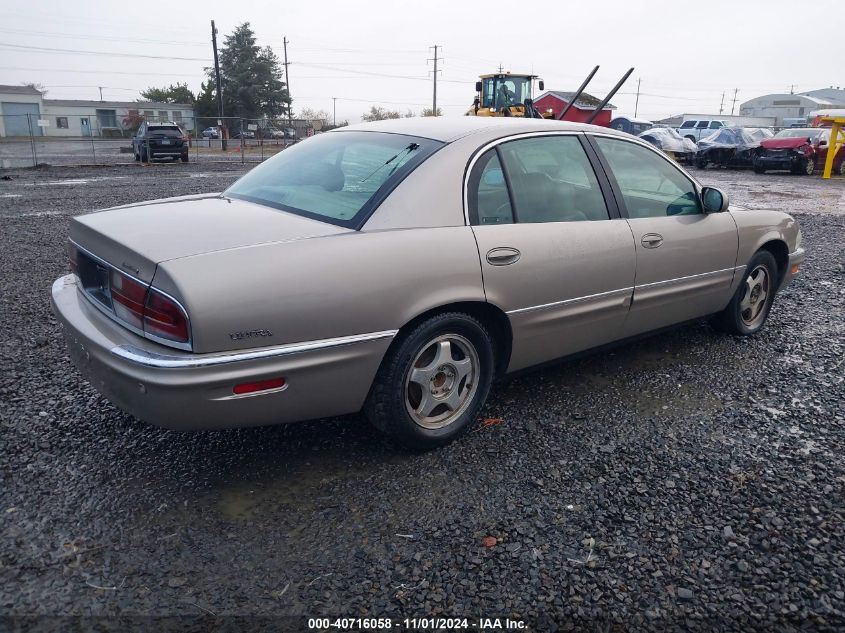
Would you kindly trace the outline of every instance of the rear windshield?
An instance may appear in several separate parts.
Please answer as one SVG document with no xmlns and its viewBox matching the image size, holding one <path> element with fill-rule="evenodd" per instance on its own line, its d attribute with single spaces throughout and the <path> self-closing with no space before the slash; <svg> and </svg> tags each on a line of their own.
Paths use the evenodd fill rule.
<svg viewBox="0 0 845 633">
<path fill-rule="evenodd" d="M 223 195 L 257 203 L 342 226 L 358 229 L 397 183 L 443 144 L 430 139 L 389 133 L 348 131 L 322 134 L 297 144 L 256 167 L 232 185 Z"/>
<path fill-rule="evenodd" d="M 164 127 L 150 126 L 147 133 L 151 136 L 177 138 L 182 136 L 181 130 L 177 127 L 170 126 Z"/>
</svg>

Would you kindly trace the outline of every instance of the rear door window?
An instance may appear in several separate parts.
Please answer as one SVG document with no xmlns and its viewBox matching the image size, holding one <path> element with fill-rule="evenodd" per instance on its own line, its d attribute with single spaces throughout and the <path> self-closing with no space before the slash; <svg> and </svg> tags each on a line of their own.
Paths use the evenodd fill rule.
<svg viewBox="0 0 845 633">
<path fill-rule="evenodd" d="M 682 123 L 680 127 L 682 129 L 690 129 L 694 127 L 696 123 L 697 122 L 693 120 L 689 120 Z"/>
<path fill-rule="evenodd" d="M 595 174 L 578 137 L 574 136 L 555 135 L 551 136 L 520 139 L 503 143 L 498 147 L 511 187 L 517 222 L 559 222 L 605 220 L 609 219 L 608 211 Z"/>
<path fill-rule="evenodd" d="M 699 121 L 696 126 L 696 129 L 705 129 L 708 127 L 709 121 Z"/>
</svg>

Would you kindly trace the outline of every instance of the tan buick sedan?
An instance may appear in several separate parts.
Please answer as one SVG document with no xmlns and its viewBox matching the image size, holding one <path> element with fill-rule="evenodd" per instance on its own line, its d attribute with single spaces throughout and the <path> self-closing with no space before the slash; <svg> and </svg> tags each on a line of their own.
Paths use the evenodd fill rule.
<svg viewBox="0 0 845 633">
<path fill-rule="evenodd" d="M 70 228 L 70 274 L 55 281 L 51 296 L 75 362 L 99 391 L 123 409 L 154 424 L 177 429 L 212 429 L 287 422 L 364 411 L 373 424 L 410 446 L 426 448 L 450 441 L 471 426 L 495 379 L 507 373 L 708 315 L 720 330 L 750 336 L 763 326 L 777 292 L 798 273 L 804 254 L 796 220 L 781 212 L 729 208 L 725 193 L 703 185 L 649 144 L 610 129 L 542 120 L 462 117 L 409 119 L 346 127 L 300 143 L 253 169 L 224 192 L 128 205 L 75 218 Z"/>
</svg>

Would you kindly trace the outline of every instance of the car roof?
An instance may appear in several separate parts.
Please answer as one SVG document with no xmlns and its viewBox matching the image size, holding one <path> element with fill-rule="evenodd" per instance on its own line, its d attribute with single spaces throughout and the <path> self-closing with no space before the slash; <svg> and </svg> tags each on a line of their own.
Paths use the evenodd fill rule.
<svg viewBox="0 0 845 633">
<path fill-rule="evenodd" d="M 626 136 L 625 134 L 605 127 L 546 119 L 539 119 L 516 117 L 487 117 L 463 116 L 461 117 L 414 117 L 357 124 L 335 129 L 331 133 L 350 131 L 368 131 L 410 135 L 422 137 L 444 142 L 450 142 L 472 134 L 501 131 L 502 135 L 539 131 L 589 131 Z"/>
</svg>

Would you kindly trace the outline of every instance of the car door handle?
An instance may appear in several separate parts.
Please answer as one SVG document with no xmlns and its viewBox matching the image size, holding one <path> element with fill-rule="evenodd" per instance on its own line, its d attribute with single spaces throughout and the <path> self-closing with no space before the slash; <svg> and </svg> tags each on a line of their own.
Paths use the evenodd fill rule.
<svg viewBox="0 0 845 633">
<path fill-rule="evenodd" d="M 497 247 L 487 252 L 486 258 L 489 263 L 494 266 L 500 266 L 509 265 L 515 263 L 520 259 L 521 255 L 520 251 L 514 248 L 506 247 Z"/>
<path fill-rule="evenodd" d="M 641 240 L 642 246 L 646 248 L 658 248 L 663 242 L 663 238 L 661 235 L 654 233 L 650 233 L 643 236 Z"/>
</svg>

